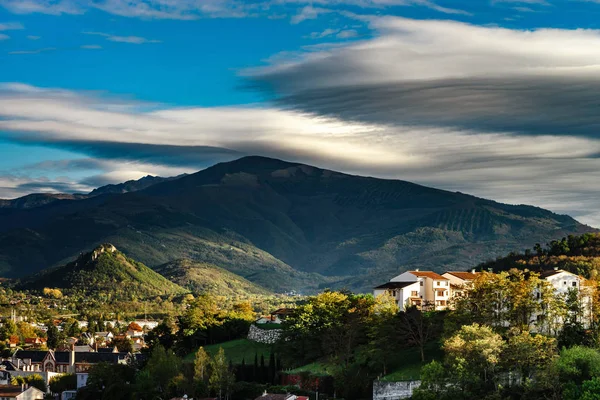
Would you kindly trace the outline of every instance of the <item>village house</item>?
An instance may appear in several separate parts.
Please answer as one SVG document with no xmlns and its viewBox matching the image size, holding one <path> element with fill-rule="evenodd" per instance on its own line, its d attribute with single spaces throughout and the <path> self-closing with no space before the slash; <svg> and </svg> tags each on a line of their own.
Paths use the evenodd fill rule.
<svg viewBox="0 0 600 400">
<path fill-rule="evenodd" d="M 450 283 L 450 291 L 449 295 L 450 299 L 454 299 L 465 296 L 469 288 L 471 288 L 473 280 L 477 277 L 478 272 L 473 269 L 469 272 L 463 271 L 451 271 L 445 272 L 442 276 L 448 279 Z"/>
<path fill-rule="evenodd" d="M 29 387 L 17 385 L 0 385 L 0 400 L 40 400 L 44 399 L 44 394 L 45 393 L 34 387 Z"/>
<path fill-rule="evenodd" d="M 25 347 L 33 347 L 37 348 L 46 346 L 47 340 L 48 339 L 35 337 L 36 338 L 26 338 L 25 341 Z"/>
<path fill-rule="evenodd" d="M 385 293 L 392 295 L 396 300 L 400 310 L 405 310 L 406 307 L 415 306 L 422 309 L 426 308 L 437 310 L 445 310 L 448 306 L 448 301 L 450 297 L 450 290 L 449 279 L 432 271 L 419 271 L 418 269 L 413 271 L 408 271 L 393 278 L 388 282 L 375 288 L 374 295 L 378 296 Z"/>
<path fill-rule="evenodd" d="M 42 351 L 18 350 L 12 356 L 11 363 L 14 367 L 15 371 L 36 372 L 51 372 L 66 373 L 87 372 L 94 365 L 103 362 L 114 364 L 125 364 L 133 356 L 128 353 L 97 352 L 53 351 L 54 350 Z"/>
</svg>

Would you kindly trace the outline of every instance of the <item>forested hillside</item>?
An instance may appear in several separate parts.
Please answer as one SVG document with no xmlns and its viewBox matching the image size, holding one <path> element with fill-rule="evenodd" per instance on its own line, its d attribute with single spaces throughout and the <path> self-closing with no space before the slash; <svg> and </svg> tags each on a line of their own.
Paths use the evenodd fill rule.
<svg viewBox="0 0 600 400">
<path fill-rule="evenodd" d="M 373 286 L 403 271 L 417 267 L 439 271 L 446 269 L 467 269 L 486 260 L 560 237 L 593 231 L 572 218 L 531 206 L 503 204 L 463 194 L 434 189 L 403 181 L 354 176 L 301 164 L 260 157 L 247 157 L 232 162 L 219 164 L 194 174 L 152 185 L 145 189 L 123 194 L 107 194 L 80 200 L 66 200 L 28 209 L 4 209 L 0 215 L 0 275 L 8 277 L 18 277 L 73 260 L 79 253 L 102 243 L 113 243 L 127 254 L 153 268 L 172 261 L 185 258 L 221 267 L 275 292 L 294 290 L 307 292 L 329 287 L 346 287 L 360 291 L 370 291 Z"/>
<path fill-rule="evenodd" d="M 521 253 L 514 252 L 504 257 L 481 264 L 478 268 L 483 270 L 506 271 L 512 268 L 527 269 L 534 271 L 546 270 L 555 268 L 563 269 L 588 278 L 597 278 L 600 273 L 600 234 L 594 233 L 589 233 L 581 235 L 570 235 L 559 240 L 554 240 L 544 245 L 539 243 Z"/>
<path fill-rule="evenodd" d="M 126 256 L 110 244 L 104 244 L 93 250 L 92 252 L 80 255 L 76 260 L 63 266 L 49 270 L 25 280 L 17 286 L 18 289 L 31 290 L 41 290 L 45 288 L 59 289 L 65 293 L 109 300 L 133 300 L 146 299 L 158 296 L 164 296 L 182 294 L 188 291 L 170 281 L 144 265 Z"/>
</svg>

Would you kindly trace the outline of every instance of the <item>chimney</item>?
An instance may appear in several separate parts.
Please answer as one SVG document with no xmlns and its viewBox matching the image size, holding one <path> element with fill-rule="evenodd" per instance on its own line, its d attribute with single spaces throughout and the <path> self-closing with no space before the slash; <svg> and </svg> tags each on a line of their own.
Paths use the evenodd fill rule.
<svg viewBox="0 0 600 400">
<path fill-rule="evenodd" d="M 493 273 L 493 268 L 488 268 L 488 272 Z"/>
<path fill-rule="evenodd" d="M 471 272 L 471 273 L 475 274 L 476 273 L 476 269 L 472 269 Z"/>
<path fill-rule="evenodd" d="M 558 271 L 558 266 L 556 266 L 554 267 L 553 268 L 554 271 Z"/>
<path fill-rule="evenodd" d="M 419 270 L 419 268 L 416 268 L 415 271 L 418 272 Z"/>
</svg>

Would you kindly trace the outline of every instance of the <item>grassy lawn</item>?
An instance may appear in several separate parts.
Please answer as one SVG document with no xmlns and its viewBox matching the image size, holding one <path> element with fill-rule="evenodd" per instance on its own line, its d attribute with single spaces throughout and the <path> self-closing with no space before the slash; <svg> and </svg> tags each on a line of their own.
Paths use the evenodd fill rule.
<svg viewBox="0 0 600 400">
<path fill-rule="evenodd" d="M 329 376 L 328 367 L 326 364 L 319 362 L 315 362 L 301 367 L 299 367 L 289 371 L 286 371 L 286 373 L 291 374 L 295 374 L 307 372 L 314 376 Z"/>
<path fill-rule="evenodd" d="M 241 364 L 244 358 L 246 365 L 253 365 L 255 354 L 257 354 L 259 362 L 262 354 L 265 359 L 265 364 L 267 364 L 271 353 L 271 345 L 254 342 L 246 339 L 240 339 L 218 344 L 205 346 L 204 348 L 210 355 L 214 355 L 218 351 L 221 346 L 224 349 L 226 357 L 235 365 Z M 193 362 L 195 356 L 195 352 L 189 354 L 185 357 L 185 361 Z"/>
<path fill-rule="evenodd" d="M 421 362 L 420 352 L 418 348 L 412 348 L 404 349 L 398 352 L 395 363 L 396 367 L 387 375 L 380 380 L 387 381 L 420 380 L 420 373 L 422 365 L 426 364 L 434 360 L 441 360 L 443 357 L 443 353 L 438 343 L 428 343 L 425 348 L 425 363 Z"/>
</svg>

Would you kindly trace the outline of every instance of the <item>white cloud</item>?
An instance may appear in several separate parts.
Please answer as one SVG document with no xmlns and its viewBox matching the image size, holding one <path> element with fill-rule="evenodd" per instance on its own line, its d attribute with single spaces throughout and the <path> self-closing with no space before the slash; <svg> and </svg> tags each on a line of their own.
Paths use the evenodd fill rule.
<svg viewBox="0 0 600 400">
<path fill-rule="evenodd" d="M 156 43 L 161 43 L 161 40 L 149 39 L 143 37 L 135 36 L 119 36 L 101 32 L 84 31 L 83 34 L 90 35 L 102 36 L 106 38 L 106 40 L 116 42 L 135 44 Z"/>
<path fill-rule="evenodd" d="M 309 36 L 308 34 L 307 38 L 316 39 L 324 38 L 330 36 L 339 32 L 339 29 L 334 29 L 328 28 L 320 32 L 312 32 Z"/>
<path fill-rule="evenodd" d="M 124 101 L 91 93 L 78 93 L 65 90 L 39 88 L 21 84 L 5 84 L 0 87 L 0 131 L 5 132 L 4 139 L 25 143 L 47 144 L 103 158 L 107 164 L 102 170 L 116 181 L 125 178 L 133 179 L 148 174 L 164 176 L 193 171 L 209 163 L 231 159 L 247 154 L 255 154 L 305 162 L 346 172 L 409 180 L 453 190 L 458 190 L 507 202 L 532 204 L 575 215 L 582 221 L 600 226 L 600 215 L 594 211 L 600 187 L 600 141 L 586 138 L 547 136 L 536 137 L 491 133 L 466 132 L 447 128 L 393 126 L 382 124 L 356 123 L 275 108 L 271 106 L 199 107 L 180 108 Z"/>
<path fill-rule="evenodd" d="M 34 54 L 38 54 L 40 53 L 53 51 L 57 50 L 56 48 L 52 47 L 48 47 L 46 48 L 37 49 L 29 50 L 23 50 L 11 51 L 7 54 L 14 55 L 19 55 Z"/>
<path fill-rule="evenodd" d="M 352 29 L 347 29 L 349 30 L 343 30 L 336 34 L 336 37 L 341 39 L 345 39 L 357 37 L 358 36 L 358 32 L 357 31 Z"/>
<path fill-rule="evenodd" d="M 168 19 L 191 20 L 201 18 L 234 18 L 251 17 L 259 15 L 278 15 L 278 11 L 284 10 L 288 7 L 298 7 L 300 12 L 292 21 L 297 23 L 305 19 L 314 19 L 319 11 L 319 7 L 313 7 L 315 4 L 324 8 L 331 6 L 352 6 L 367 9 L 382 9 L 395 6 L 423 6 L 447 14 L 469 14 L 464 11 L 441 6 L 431 0 L 255 0 L 104 0 L 0 0 L 0 5 L 12 12 L 17 14 L 40 13 L 53 15 L 70 14 L 80 14 L 92 9 L 98 9 L 111 14 L 126 17 L 150 19 Z"/>
<path fill-rule="evenodd" d="M 24 29 L 23 25 L 21 23 L 15 22 L 6 22 L 4 23 L 0 23 L 0 31 L 13 30 L 20 30 Z"/>
</svg>

